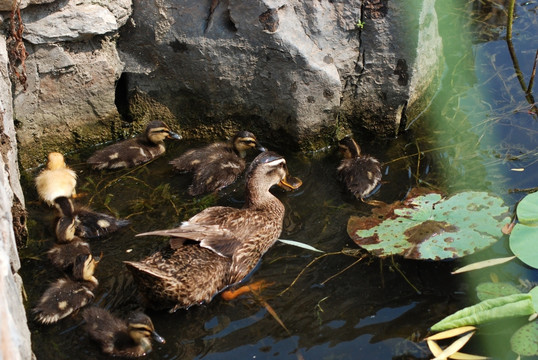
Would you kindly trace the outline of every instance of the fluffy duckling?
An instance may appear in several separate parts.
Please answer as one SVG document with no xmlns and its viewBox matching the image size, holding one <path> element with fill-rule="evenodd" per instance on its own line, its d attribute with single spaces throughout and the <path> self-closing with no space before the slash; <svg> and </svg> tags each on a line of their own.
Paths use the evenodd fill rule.
<svg viewBox="0 0 538 360">
<path fill-rule="evenodd" d="M 69 278 L 62 278 L 53 283 L 44 293 L 33 310 L 36 320 L 43 324 L 52 324 L 64 318 L 77 311 L 88 304 L 94 297 L 93 291 L 98 284 L 97 279 L 93 276 L 97 262 L 90 253 L 89 255 L 77 257 L 73 266 L 73 276 L 74 280 Z"/>
<path fill-rule="evenodd" d="M 76 229 L 78 225 L 79 221 L 76 217 L 66 216 L 62 216 L 57 220 L 55 229 L 57 244 L 66 244 L 71 242 L 75 240 L 81 240 L 76 235 Z"/>
<path fill-rule="evenodd" d="M 258 142 L 253 134 L 247 131 L 240 131 L 228 142 L 219 142 L 211 144 L 201 148 L 191 149 L 187 151 L 179 157 L 169 162 L 174 169 L 180 171 L 193 173 L 193 180 L 187 192 L 193 196 L 199 195 L 204 193 L 217 191 L 233 183 L 244 170 L 246 166 L 245 159 L 246 151 L 254 147 L 261 151 L 266 151 Z"/>
<path fill-rule="evenodd" d="M 89 244 L 77 238 L 68 243 L 62 244 L 56 244 L 46 253 L 51 263 L 57 268 L 63 271 L 68 271 L 73 268 L 77 258 L 82 257 L 87 257 L 91 253 Z"/>
<path fill-rule="evenodd" d="M 172 237 L 169 248 L 155 253 L 139 262 L 125 262 L 136 281 L 149 306 L 157 309 L 170 308 L 172 312 L 180 308 L 185 308 L 211 300 L 214 295 L 228 286 L 244 279 L 255 267 L 263 255 L 276 241 L 282 230 L 285 207 L 269 190 L 274 185 L 278 185 L 288 190 L 298 188 L 301 184 L 300 180 L 289 176 L 285 159 L 274 152 L 266 151 L 255 157 L 248 170 L 246 177 L 246 200 L 243 208 L 216 206 L 205 209 L 175 229 L 154 231 L 137 235 L 158 235 Z"/>
<path fill-rule="evenodd" d="M 344 183 L 347 188 L 354 196 L 362 201 L 375 189 L 380 182 L 382 175 L 381 170 L 381 166 L 378 160 L 368 155 L 362 155 L 360 148 L 353 138 L 348 136 L 339 141 L 339 149 L 344 157 L 337 169 L 337 178 Z"/>
<path fill-rule="evenodd" d="M 130 220 L 118 219 L 112 216 L 102 213 L 96 212 L 84 206 L 78 204 L 67 198 L 62 197 L 55 200 L 56 206 L 60 214 L 56 228 L 57 237 L 59 242 L 63 242 L 57 231 L 64 232 L 67 230 L 58 227 L 67 226 L 70 219 L 75 219 L 75 231 L 74 235 L 87 239 L 95 238 L 107 235 L 116 231 L 130 224 Z"/>
<path fill-rule="evenodd" d="M 156 341 L 160 343 L 165 343 L 165 339 L 156 333 L 152 321 L 146 314 L 139 312 L 135 312 L 131 314 L 126 321 L 115 316 L 105 309 L 97 307 L 91 307 L 84 310 L 82 315 L 86 323 L 85 328 L 93 340 L 100 344 L 102 352 L 109 355 L 127 357 L 137 357 L 144 356 L 152 350 L 151 337 Z"/>
<path fill-rule="evenodd" d="M 106 147 L 94 153 L 87 161 L 94 169 L 116 169 L 120 168 L 133 167 L 151 160 L 157 157 L 165 152 L 164 139 L 181 139 L 181 136 L 174 132 L 162 121 L 152 121 L 147 126 L 144 132 L 137 137 L 119 142 Z"/>
<path fill-rule="evenodd" d="M 57 152 L 52 152 L 48 154 L 48 158 L 46 166 L 35 179 L 36 186 L 39 197 L 49 205 L 53 206 L 56 198 L 61 197 L 69 198 L 76 194 L 76 190 L 77 176 L 75 172 L 66 165 L 63 155 Z"/>
</svg>

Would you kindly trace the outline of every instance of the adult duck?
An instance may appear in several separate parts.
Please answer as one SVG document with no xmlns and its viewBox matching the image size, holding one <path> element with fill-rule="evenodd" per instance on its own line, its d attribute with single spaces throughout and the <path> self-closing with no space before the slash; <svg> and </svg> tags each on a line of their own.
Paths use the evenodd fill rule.
<svg viewBox="0 0 538 360">
<path fill-rule="evenodd" d="M 139 262 L 124 262 L 132 273 L 148 306 L 155 308 L 171 308 L 171 312 L 197 304 L 210 301 L 213 296 L 225 288 L 242 280 L 253 270 L 263 255 L 275 242 L 281 233 L 285 209 L 283 203 L 268 190 L 274 185 L 278 185 L 288 190 L 295 189 L 302 185 L 300 180 L 289 176 L 285 158 L 273 152 L 267 151 L 257 156 L 250 165 L 246 175 L 246 198 L 243 208 L 218 206 L 207 208 L 174 229 L 149 232 L 138 235 L 158 235 L 172 237 L 169 248 L 155 253 Z"/>
</svg>

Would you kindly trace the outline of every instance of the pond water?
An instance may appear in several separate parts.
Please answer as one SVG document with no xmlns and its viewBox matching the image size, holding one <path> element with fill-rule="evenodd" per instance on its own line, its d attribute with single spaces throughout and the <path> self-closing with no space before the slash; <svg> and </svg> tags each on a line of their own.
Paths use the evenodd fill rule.
<svg viewBox="0 0 538 360">
<path fill-rule="evenodd" d="M 452 276 L 449 272 L 468 260 L 435 262 L 405 260 L 397 257 L 380 260 L 359 249 L 345 232 L 350 215 L 368 215 L 372 207 L 352 198 L 336 180 L 335 171 L 340 158 L 334 148 L 307 154 L 292 153 L 264 142 L 265 146 L 286 156 L 291 174 L 303 179 L 303 187 L 293 192 L 273 191 L 288 209 L 282 238 L 303 242 L 322 250 L 323 254 L 279 243 L 269 250 L 249 281 L 263 280 L 272 284 L 257 294 L 248 294 L 227 302 L 218 296 L 210 303 L 174 313 L 149 312 L 157 330 L 168 342 L 155 346 L 147 359 L 429 359 L 431 355 L 422 339 L 432 324 L 460 308 L 476 302 L 474 284 L 495 277 L 517 284 L 518 279 L 538 280 L 536 272 L 516 262 L 480 272 L 472 276 Z M 502 197 L 511 208 L 538 182 L 538 126 L 516 76 L 504 37 L 502 4 L 479 10 L 491 3 L 440 1 L 438 5 L 446 59 L 446 68 L 440 89 L 427 111 L 396 139 L 378 140 L 355 134 L 363 150 L 383 162 L 383 183 L 372 198 L 388 202 L 402 199 L 412 187 L 418 185 L 441 189 L 449 193 L 464 189 L 492 191 Z M 136 169 L 101 173 L 90 170 L 83 162 L 93 150 L 67 156 L 67 163 L 79 173 L 78 192 L 87 194 L 80 201 L 94 209 L 131 220 L 131 225 L 119 232 L 91 242 L 92 252 L 104 254 L 95 274 L 101 283 L 96 290 L 95 304 L 122 314 L 137 306 L 136 289 L 122 261 L 141 259 L 163 246 L 166 240 L 153 237 L 134 238 L 136 233 L 174 227 L 206 206 L 221 205 L 241 207 L 244 183 L 240 180 L 219 195 L 191 198 L 186 192 L 191 177 L 173 173 L 168 162 L 186 149 L 200 144 L 186 140 L 168 144 L 167 153 L 156 161 Z M 22 274 L 28 298 L 28 318 L 32 319 L 31 309 L 48 285 L 61 275 L 48 264 L 45 253 L 53 243 L 53 212 L 37 201 L 34 187 L 29 181 L 26 187 L 30 236 L 28 246 L 21 250 Z M 76 315 L 51 326 L 43 326 L 29 320 L 34 351 L 38 359 L 89 359 L 104 358 L 83 330 L 80 316 Z M 514 28 L 514 47 L 527 84 L 537 44 L 536 1 L 517 4 Z M 514 359 L 507 339 L 519 323 L 488 328 L 472 340 L 466 351 L 491 356 L 496 359 Z M 473 260 L 509 255 L 505 236 L 495 246 L 469 257 Z M 453 26 L 461 27 L 462 32 L 448 31 Z M 28 178 L 35 177 L 35 171 L 28 171 Z"/>
</svg>

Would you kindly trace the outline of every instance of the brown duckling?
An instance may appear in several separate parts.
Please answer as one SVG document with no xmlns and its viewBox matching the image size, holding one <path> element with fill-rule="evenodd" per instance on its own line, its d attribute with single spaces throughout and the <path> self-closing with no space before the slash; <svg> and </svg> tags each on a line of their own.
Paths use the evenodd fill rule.
<svg viewBox="0 0 538 360">
<path fill-rule="evenodd" d="M 114 232 L 130 224 L 130 220 L 118 219 L 107 214 L 96 212 L 87 207 L 76 203 L 70 199 L 61 197 L 62 198 L 57 198 L 55 202 L 60 214 L 56 229 L 58 241 L 62 242 L 58 233 L 58 226 L 61 226 L 61 222 L 63 221 L 67 223 L 70 219 L 75 219 L 75 235 L 87 239 L 91 239 L 104 236 Z"/>
<path fill-rule="evenodd" d="M 215 192 L 233 183 L 241 173 L 245 170 L 246 164 L 244 159 L 248 149 L 255 148 L 261 151 L 266 151 L 258 142 L 253 134 L 247 131 L 240 131 L 228 142 L 219 142 L 211 144 L 201 148 L 187 150 L 184 154 L 170 162 L 174 169 L 180 171 L 193 173 L 193 180 L 188 190 L 189 195 L 194 196 L 209 192 Z"/>
<path fill-rule="evenodd" d="M 93 276 L 97 262 L 90 253 L 89 255 L 77 257 L 73 266 L 73 279 L 69 278 L 61 278 L 52 284 L 44 293 L 33 310 L 36 320 L 43 324 L 52 324 L 64 318 L 77 311 L 88 304 L 94 297 L 93 290 L 97 287 L 98 283 L 97 279 Z"/>
<path fill-rule="evenodd" d="M 381 166 L 378 160 L 371 156 L 362 154 L 359 146 L 352 137 L 348 136 L 339 141 L 339 149 L 344 157 L 337 169 L 337 178 L 344 183 L 346 187 L 354 196 L 362 201 L 377 187 L 381 180 L 382 175 L 381 170 Z"/>
<path fill-rule="evenodd" d="M 51 263 L 57 268 L 63 271 L 68 271 L 73 268 L 77 258 L 82 257 L 86 257 L 91 253 L 89 244 L 85 242 L 78 238 L 71 240 L 71 242 L 63 244 L 56 244 L 46 253 Z"/>
<path fill-rule="evenodd" d="M 134 138 L 119 142 L 106 147 L 94 153 L 87 161 L 94 169 L 116 169 L 120 168 L 133 167 L 149 161 L 161 155 L 165 152 L 164 140 L 168 138 L 178 140 L 182 137 L 171 130 L 164 122 L 155 120 L 149 123 L 146 128 L 145 132 Z"/>
<path fill-rule="evenodd" d="M 42 170 L 35 180 L 37 190 L 39 197 L 49 205 L 54 205 L 54 200 L 59 197 L 64 197 L 69 198 L 76 194 L 76 190 L 77 176 L 75 172 L 66 165 L 63 155 L 57 152 L 52 152 L 48 154 L 48 158 L 46 168 Z"/>
<path fill-rule="evenodd" d="M 100 344 L 102 352 L 109 355 L 127 357 L 137 357 L 144 356 L 152 350 L 151 337 L 156 341 L 160 343 L 165 343 L 165 340 L 155 332 L 154 326 L 150 318 L 145 314 L 141 312 L 135 312 L 131 314 L 126 321 L 115 316 L 105 309 L 97 307 L 91 307 L 84 310 L 82 315 L 86 323 L 85 328 L 93 340 Z"/>
<path fill-rule="evenodd" d="M 174 229 L 155 231 L 138 235 L 159 235 L 172 237 L 169 248 L 155 253 L 139 262 L 125 262 L 135 279 L 141 292 L 152 308 L 172 308 L 172 312 L 180 308 L 185 308 L 211 300 L 213 296 L 229 285 L 239 282 L 251 272 L 264 254 L 274 243 L 281 233 L 285 208 L 278 198 L 269 191 L 272 186 L 277 184 L 286 189 L 294 189 L 302 185 L 299 179 L 289 177 L 285 159 L 274 152 L 266 151 L 257 156 L 250 165 L 246 177 L 246 201 L 243 209 L 219 206 L 207 208 Z"/>
</svg>

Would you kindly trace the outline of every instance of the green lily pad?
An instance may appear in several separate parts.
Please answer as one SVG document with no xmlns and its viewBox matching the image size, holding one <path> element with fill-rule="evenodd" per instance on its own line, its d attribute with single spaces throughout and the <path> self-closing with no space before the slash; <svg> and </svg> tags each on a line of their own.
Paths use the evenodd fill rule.
<svg viewBox="0 0 538 360">
<path fill-rule="evenodd" d="M 517 207 L 516 211 L 519 223 L 524 225 L 531 226 L 538 226 L 538 191 L 527 195 L 520 201 Z"/>
<path fill-rule="evenodd" d="M 379 257 L 394 255 L 400 255 L 410 259 L 432 259 L 436 260 L 461 257 L 485 248 L 497 241 L 502 236 L 501 229 L 503 224 L 510 221 L 508 207 L 503 205 L 502 199 L 484 192 L 462 192 L 445 199 L 438 193 L 425 193 L 423 189 L 414 189 L 405 200 L 381 206 L 374 209 L 371 216 L 365 217 L 352 216 L 349 220 L 347 230 L 351 238 L 359 245 Z"/>
<path fill-rule="evenodd" d="M 522 356 L 533 356 L 538 355 L 538 341 L 535 339 L 538 339 L 538 321 L 533 321 L 517 330 L 512 336 L 510 342 L 512 351 Z"/>
<path fill-rule="evenodd" d="M 515 226 L 510 235 L 509 244 L 510 248 L 514 255 L 523 262 L 532 267 L 538 268 L 538 227 L 524 225 L 520 223 Z"/>
<path fill-rule="evenodd" d="M 482 301 L 489 299 L 521 293 L 521 292 L 517 287 L 510 283 L 497 283 L 489 282 L 487 283 L 482 283 L 478 285 L 476 289 L 477 293 L 477 297 Z"/>
</svg>

